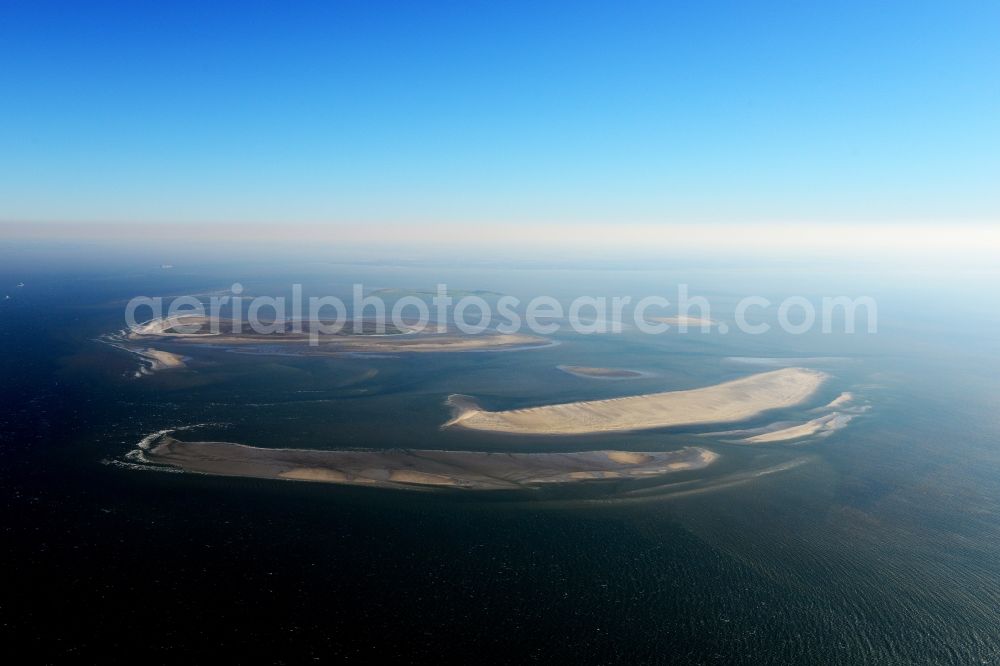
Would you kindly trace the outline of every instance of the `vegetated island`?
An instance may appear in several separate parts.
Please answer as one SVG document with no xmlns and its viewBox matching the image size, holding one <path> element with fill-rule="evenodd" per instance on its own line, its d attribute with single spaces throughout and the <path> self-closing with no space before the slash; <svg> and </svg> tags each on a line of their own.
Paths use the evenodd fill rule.
<svg viewBox="0 0 1000 666">
<path fill-rule="evenodd" d="M 483 410 L 469 397 L 456 395 L 450 396 L 447 402 L 453 407 L 454 417 L 442 426 L 518 434 L 568 435 L 733 422 L 749 419 L 769 410 L 796 406 L 811 397 L 828 377 L 827 373 L 805 368 L 784 368 L 698 389 L 664 392 L 601 400 L 573 402 L 494 412 Z"/>
<path fill-rule="evenodd" d="M 337 451 L 261 448 L 226 442 L 181 442 L 164 433 L 148 444 L 142 455 L 143 462 L 169 466 L 190 472 L 218 475 L 319 482 L 389 488 L 422 489 L 509 490 L 538 488 L 562 484 L 650 478 L 681 471 L 703 468 L 716 461 L 718 454 L 698 446 L 663 452 L 593 451 L 573 453 L 509 453 L 421 450 Z"/>
<path fill-rule="evenodd" d="M 566 373 L 576 376 L 585 378 L 608 379 L 624 379 L 644 377 L 649 376 L 649 373 L 619 368 L 609 368 L 567 365 L 560 365 L 556 368 Z"/>
<path fill-rule="evenodd" d="M 156 319 L 121 334 L 122 339 L 131 342 L 249 348 L 280 346 L 282 353 L 297 353 L 305 355 L 321 355 L 335 353 L 367 353 L 482 351 L 540 347 L 553 344 L 545 338 L 524 334 L 503 334 L 492 330 L 470 335 L 453 329 L 438 333 L 433 323 L 423 331 L 412 325 L 398 326 L 388 322 L 360 321 L 355 331 L 355 321 L 347 321 L 340 330 L 330 333 L 319 327 L 331 327 L 333 322 L 288 321 L 272 324 L 277 330 L 266 333 L 257 332 L 245 322 L 226 320 L 217 322 L 214 332 L 209 317 L 194 315 L 183 315 L 162 319 Z"/>
</svg>

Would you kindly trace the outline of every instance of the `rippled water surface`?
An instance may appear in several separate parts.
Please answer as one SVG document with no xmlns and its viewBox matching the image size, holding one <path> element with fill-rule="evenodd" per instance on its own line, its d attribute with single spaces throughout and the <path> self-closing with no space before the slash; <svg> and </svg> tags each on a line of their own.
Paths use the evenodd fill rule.
<svg viewBox="0 0 1000 666">
<path fill-rule="evenodd" d="M 3 609 L 4 627 L 45 654 L 94 656 L 138 646 L 155 654 L 236 655 L 252 649 L 296 663 L 312 657 L 390 655 L 403 659 L 716 663 L 991 663 L 1000 660 L 1000 368 L 988 311 L 973 326 L 921 312 L 903 295 L 881 300 L 883 326 L 878 336 L 728 336 L 558 335 L 559 345 L 515 352 L 307 358 L 195 351 L 190 369 L 134 378 L 135 358 L 95 339 L 121 326 L 122 300 L 148 290 L 170 293 L 218 288 L 218 279 L 115 275 L 64 281 L 38 279 L 1 306 L 3 541 L 9 565 Z M 150 432 L 192 426 L 177 438 L 232 441 L 266 447 L 335 448 L 353 447 L 547 451 L 610 448 L 645 451 L 704 445 L 722 457 L 708 469 L 630 486 L 589 485 L 535 493 L 423 493 L 156 472 L 130 466 L 127 453 Z M 833 377 L 812 403 L 745 424 L 569 438 L 503 436 L 439 429 L 449 416 L 448 394 L 469 394 L 490 410 L 703 386 L 769 368 L 775 357 L 823 370 Z M 718 432 L 799 423 L 846 390 L 866 409 L 828 437 L 749 446 Z M 560 365 L 634 369 L 643 375 L 617 382 L 560 372 Z M 531 284 L 486 275 L 461 286 L 504 290 Z M 391 275 L 381 284 L 427 277 Z"/>
</svg>

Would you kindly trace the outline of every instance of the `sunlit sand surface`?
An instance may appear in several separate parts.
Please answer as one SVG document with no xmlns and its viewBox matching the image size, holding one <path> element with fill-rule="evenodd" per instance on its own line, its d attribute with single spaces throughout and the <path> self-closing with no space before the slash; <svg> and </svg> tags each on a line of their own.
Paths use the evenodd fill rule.
<svg viewBox="0 0 1000 666">
<path fill-rule="evenodd" d="M 445 426 L 507 433 L 562 435 L 634 430 L 742 421 L 759 415 L 769 410 L 796 406 L 810 398 L 827 378 L 826 373 L 804 368 L 784 368 L 698 389 L 657 393 L 602 400 L 573 402 L 512 410 L 491 412 L 479 408 L 470 398 L 454 395 L 448 400 L 457 413 Z"/>
<path fill-rule="evenodd" d="M 150 361 L 150 370 L 154 371 L 184 367 L 185 363 L 182 356 L 169 352 L 151 348 L 147 348 L 137 352 L 141 356 Z"/>
<path fill-rule="evenodd" d="M 820 434 L 828 434 L 846 426 L 854 417 L 848 414 L 833 413 L 801 424 L 745 438 L 741 442 L 750 444 L 780 442 L 804 438 Z"/>
<path fill-rule="evenodd" d="M 449 488 L 472 490 L 512 490 L 591 481 L 642 479 L 707 467 L 719 457 L 705 448 L 693 447 L 663 452 L 594 451 L 569 453 L 499 453 L 426 450 L 330 451 L 294 449 L 266 449 L 225 442 L 182 442 L 159 433 L 144 452 L 143 462 L 205 474 L 414 489 Z"/>
<path fill-rule="evenodd" d="M 834 409 L 843 407 L 855 401 L 855 397 L 853 393 L 849 392 L 843 392 L 836 398 L 826 405 L 824 409 Z"/>
</svg>

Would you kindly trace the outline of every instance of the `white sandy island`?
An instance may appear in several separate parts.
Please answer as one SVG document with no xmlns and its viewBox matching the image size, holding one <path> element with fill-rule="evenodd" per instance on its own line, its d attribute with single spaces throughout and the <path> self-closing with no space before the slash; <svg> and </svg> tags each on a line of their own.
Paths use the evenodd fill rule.
<svg viewBox="0 0 1000 666">
<path fill-rule="evenodd" d="M 483 410 L 467 397 L 451 395 L 449 402 L 455 410 L 455 417 L 444 425 L 470 429 L 521 434 L 559 435 L 638 430 L 677 426 L 684 426 L 742 421 L 774 409 L 793 407 L 809 399 L 828 377 L 824 372 L 804 368 L 784 368 L 698 389 L 665 392 L 602 400 L 574 402 L 495 412 Z"/>
</svg>

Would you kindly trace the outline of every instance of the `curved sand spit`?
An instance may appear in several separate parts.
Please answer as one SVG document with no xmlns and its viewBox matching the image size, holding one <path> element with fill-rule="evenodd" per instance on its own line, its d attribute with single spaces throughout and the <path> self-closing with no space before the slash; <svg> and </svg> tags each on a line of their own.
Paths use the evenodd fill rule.
<svg viewBox="0 0 1000 666">
<path fill-rule="evenodd" d="M 636 430 L 740 421 L 754 417 L 768 410 L 796 406 L 811 397 L 828 376 L 823 372 L 802 368 L 783 368 L 699 389 L 665 392 L 602 400 L 575 402 L 504 411 L 491 412 L 479 408 L 470 399 L 459 396 L 451 396 L 448 401 L 456 410 L 456 416 L 444 425 L 479 430 L 522 434 L 540 434 L 561 435 Z"/>
<path fill-rule="evenodd" d="M 478 490 L 510 490 L 589 481 L 650 478 L 680 471 L 704 468 L 716 460 L 718 455 L 706 449 L 691 447 L 675 451 L 655 452 L 595 451 L 571 453 L 498 453 L 428 450 L 334 451 L 292 449 L 266 449 L 225 442 L 182 442 L 160 433 L 154 445 L 144 451 L 144 460 L 150 463 L 167 465 L 191 472 L 219 475 L 279 479 L 412 489 L 447 488 Z"/>
<path fill-rule="evenodd" d="M 855 397 L 853 393 L 849 392 L 842 392 L 839 396 L 826 405 L 823 409 L 834 409 L 843 407 L 855 401 Z"/>
<path fill-rule="evenodd" d="M 146 348 L 136 352 L 136 353 L 150 362 L 150 370 L 154 371 L 185 367 L 184 358 L 177 354 L 152 348 Z"/>
<path fill-rule="evenodd" d="M 834 413 L 797 425 L 745 438 L 740 442 L 753 444 L 779 442 L 803 438 L 815 435 L 828 435 L 846 426 L 854 418 L 851 414 Z"/>
</svg>

